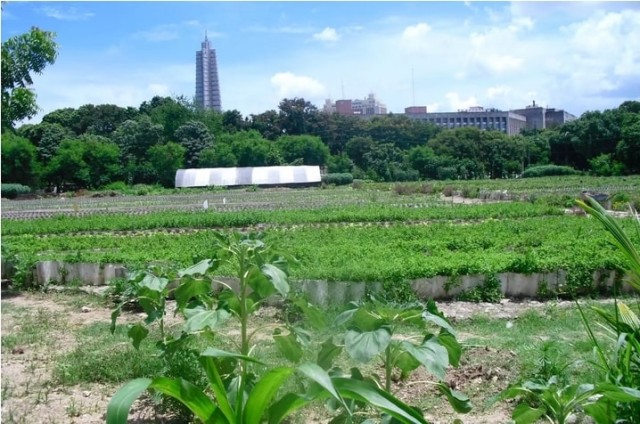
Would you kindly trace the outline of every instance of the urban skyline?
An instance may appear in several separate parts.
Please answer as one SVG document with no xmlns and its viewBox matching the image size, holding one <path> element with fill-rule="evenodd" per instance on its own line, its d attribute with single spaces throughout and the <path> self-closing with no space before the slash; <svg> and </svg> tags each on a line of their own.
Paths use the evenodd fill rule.
<svg viewBox="0 0 640 424">
<path fill-rule="evenodd" d="M 541 105 L 559 106 L 579 116 L 586 111 L 616 108 L 622 101 L 640 99 L 640 3 L 506 2 L 280 2 L 8 2 L 2 10 L 2 40 L 28 31 L 33 25 L 56 33 L 60 47 L 57 62 L 33 79 L 41 112 L 35 120 L 56 109 L 91 104 L 112 104 L 136 107 L 155 96 L 194 96 L 195 78 L 193 52 L 201 42 L 205 31 L 218 56 L 218 68 L 225 110 L 238 110 L 245 116 L 275 109 L 283 98 L 302 97 L 321 108 L 326 98 L 358 98 L 375 91 L 390 112 L 400 113 L 409 105 L 426 105 L 430 111 L 453 111 L 477 105 L 505 110 L 523 107 L 534 99 Z"/>
</svg>

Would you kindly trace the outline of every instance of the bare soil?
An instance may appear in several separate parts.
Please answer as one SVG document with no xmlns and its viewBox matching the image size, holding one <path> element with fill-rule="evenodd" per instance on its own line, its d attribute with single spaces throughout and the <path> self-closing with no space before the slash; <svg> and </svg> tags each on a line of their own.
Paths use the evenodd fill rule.
<svg viewBox="0 0 640 424">
<path fill-rule="evenodd" d="M 74 348 L 77 341 L 73 335 L 80 327 L 99 322 L 110 322 L 111 311 L 106 304 L 89 297 L 63 293 L 24 293 L 9 295 L 2 293 L 2 423 L 71 423 L 84 424 L 104 422 L 106 407 L 119 385 L 99 384 L 83 384 L 71 387 L 56 386 L 51 378 L 57 356 Z M 485 411 L 482 404 L 490 396 L 505 388 L 515 375 L 511 353 L 488 348 L 473 347 L 463 355 L 463 362 L 459 368 L 449 370 L 446 381 L 452 387 L 470 396 L 475 405 L 474 410 L 468 415 L 456 414 L 429 382 L 431 378 L 423 371 L 414 372 L 408 381 L 395 381 L 394 391 L 402 400 L 421 407 L 430 423 L 450 423 L 457 419 L 475 423 L 509 423 L 510 411 L 507 404 L 499 404 Z M 513 318 L 527 309 L 544 307 L 540 302 L 505 302 L 501 304 L 475 304 L 463 302 L 443 302 L 438 305 L 453 320 L 464 319 L 479 313 L 507 319 Z M 17 345 L 10 349 L 5 349 L 5 338 L 21 334 L 24 317 L 28 314 L 32 316 L 40 314 L 39 318 L 52 325 L 42 340 Z M 148 402 L 140 401 L 134 404 L 129 423 L 171 422 L 171 417 L 157 414 Z M 304 416 L 304 422 L 326 422 L 321 408 L 312 408 L 309 414 Z M 278 314 L 274 307 L 261 311 L 261 320 L 272 320 Z M 140 318 L 135 312 L 126 312 L 120 322 L 136 321 Z"/>
</svg>

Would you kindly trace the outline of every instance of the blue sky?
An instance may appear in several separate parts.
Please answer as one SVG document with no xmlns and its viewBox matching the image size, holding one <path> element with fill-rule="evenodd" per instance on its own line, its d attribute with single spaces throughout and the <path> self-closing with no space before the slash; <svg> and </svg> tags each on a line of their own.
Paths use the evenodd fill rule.
<svg viewBox="0 0 640 424">
<path fill-rule="evenodd" d="M 33 121 L 38 122 L 43 115 L 58 108 L 107 103 L 135 107 L 157 95 L 195 95 L 195 51 L 199 49 L 206 30 L 217 52 L 223 110 L 238 109 L 244 116 L 276 108 L 281 98 L 303 97 L 321 108 L 326 98 L 364 98 L 372 91 L 394 114 L 413 104 L 428 106 L 429 111 L 448 111 L 478 106 L 506 109 L 523 107 L 535 100 L 537 104 L 565 109 L 574 114 L 616 107 L 624 100 L 640 100 L 640 2 L 178 2 L 7 2 L 2 12 L 2 40 L 27 31 L 32 26 L 56 32 L 60 50 L 57 61 L 34 80 L 41 112 Z"/>
</svg>

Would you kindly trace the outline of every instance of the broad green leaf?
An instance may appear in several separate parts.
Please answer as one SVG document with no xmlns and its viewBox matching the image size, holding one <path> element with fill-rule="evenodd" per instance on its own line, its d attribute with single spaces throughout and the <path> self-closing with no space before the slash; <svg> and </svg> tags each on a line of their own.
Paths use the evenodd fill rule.
<svg viewBox="0 0 640 424">
<path fill-rule="evenodd" d="M 404 403 L 392 395 L 368 382 L 339 377 L 334 377 L 332 380 L 334 385 L 337 390 L 343 397 L 362 401 L 383 411 L 394 417 L 404 423 L 415 423 L 426 424 L 425 419 L 419 411 Z"/>
<path fill-rule="evenodd" d="M 260 269 L 253 265 L 249 271 L 246 278 L 246 282 L 251 289 L 258 295 L 259 299 L 263 299 L 277 292 L 273 284 L 266 275 L 263 274 Z"/>
<path fill-rule="evenodd" d="M 295 362 L 299 362 L 303 355 L 302 347 L 296 335 L 290 332 L 290 333 L 286 335 L 280 334 L 274 334 L 273 337 L 277 348 L 284 357 L 290 361 Z"/>
<path fill-rule="evenodd" d="M 459 362 L 462 354 L 462 347 L 459 343 L 454 335 L 445 330 L 441 330 L 443 331 L 435 338 L 440 344 L 446 348 L 448 355 L 449 362 L 452 366 L 457 367 L 459 366 Z"/>
<path fill-rule="evenodd" d="M 203 329 L 208 328 L 212 330 L 214 329 L 227 320 L 230 316 L 229 312 L 223 309 L 213 310 L 208 310 L 199 306 L 198 308 L 188 309 L 185 310 L 185 316 L 187 319 L 184 326 L 184 331 L 191 333 L 202 331 Z"/>
<path fill-rule="evenodd" d="M 310 397 L 299 395 L 295 393 L 288 393 L 272 404 L 269 409 L 269 424 L 277 424 L 283 421 L 283 419 L 292 413 L 308 404 L 316 399 L 316 397 Z"/>
<path fill-rule="evenodd" d="M 424 311 L 422 315 L 423 319 L 428 322 L 431 322 L 442 328 L 446 330 L 451 334 L 455 336 L 456 332 L 446 319 L 440 316 L 435 314 L 428 311 Z"/>
<path fill-rule="evenodd" d="M 333 325 L 337 327 L 339 327 L 351 321 L 354 315 L 357 311 L 357 309 L 349 309 L 339 314 L 335 319 Z"/>
<path fill-rule="evenodd" d="M 640 390 L 629 387 L 619 386 L 609 383 L 599 383 L 596 387 L 597 392 L 601 393 L 609 399 L 618 402 L 640 402 Z"/>
<path fill-rule="evenodd" d="M 514 410 L 512 414 L 512 418 L 516 424 L 529 424 L 537 422 L 545 413 L 545 409 L 541 408 L 533 408 L 528 405 L 524 403 L 520 403 Z"/>
<path fill-rule="evenodd" d="M 187 268 L 178 271 L 178 275 L 181 277 L 187 276 L 204 275 L 218 262 L 210 259 L 205 259 Z"/>
<path fill-rule="evenodd" d="M 596 402 L 583 405 L 583 409 L 585 413 L 589 416 L 594 419 L 597 424 L 609 424 L 615 422 L 615 414 L 616 408 L 614 403 L 613 405 L 611 401 L 605 398 L 601 398 Z"/>
<path fill-rule="evenodd" d="M 402 341 L 402 346 L 406 352 L 410 354 L 424 366 L 432 374 L 440 380 L 444 380 L 446 367 L 449 365 L 448 353 L 446 349 L 436 341 L 431 339 L 418 346 L 414 345 L 407 341 Z"/>
<path fill-rule="evenodd" d="M 129 329 L 127 333 L 128 337 L 132 339 L 132 343 L 135 349 L 138 350 L 140 345 L 141 341 L 145 339 L 149 333 L 149 330 L 144 326 L 139 323 L 129 327 Z"/>
<path fill-rule="evenodd" d="M 175 289 L 174 294 L 178 310 L 182 311 L 191 299 L 199 296 L 206 295 L 211 292 L 211 283 L 207 280 L 199 280 L 188 278 L 184 281 Z"/>
<path fill-rule="evenodd" d="M 209 381 L 209 385 L 214 393 L 219 412 L 225 417 L 227 422 L 233 423 L 235 419 L 235 416 L 227 395 L 227 391 L 218 371 L 218 368 L 213 357 L 201 356 L 200 362 L 206 373 Z"/>
<path fill-rule="evenodd" d="M 216 358 L 232 358 L 254 363 L 262 365 L 266 365 L 258 359 L 252 357 L 239 354 L 234 352 L 230 352 L 210 347 L 209 346 L 200 356 L 204 356 Z"/>
<path fill-rule="evenodd" d="M 401 349 L 396 356 L 393 361 L 394 366 L 401 370 L 404 376 L 408 375 L 411 372 L 420 366 L 421 364 L 414 356 L 407 352 Z"/>
<path fill-rule="evenodd" d="M 327 327 L 326 316 L 325 312 L 316 306 L 308 303 L 305 299 L 297 299 L 292 302 L 303 311 L 306 321 L 316 330 L 323 330 Z"/>
<path fill-rule="evenodd" d="M 161 278 L 151 274 L 147 274 L 140 283 L 140 287 L 148 288 L 150 290 L 157 292 L 163 292 L 167 285 L 169 281 L 165 278 Z"/>
<path fill-rule="evenodd" d="M 287 276 L 285 272 L 272 264 L 266 264 L 262 266 L 262 272 L 271 282 L 273 286 L 279 293 L 283 298 L 288 296 L 289 291 L 289 285 L 287 281 Z"/>
<path fill-rule="evenodd" d="M 468 396 L 458 391 L 451 389 L 447 385 L 443 383 L 439 383 L 438 386 L 439 391 L 445 395 L 450 404 L 456 412 L 461 413 L 468 413 L 472 409 L 472 405 Z"/>
<path fill-rule="evenodd" d="M 251 392 L 248 398 L 244 409 L 245 413 L 243 422 L 247 424 L 259 424 L 273 398 L 279 389 L 292 373 L 295 369 L 287 367 L 280 367 L 278 368 L 273 368 L 260 379 Z"/>
<path fill-rule="evenodd" d="M 363 332 L 352 330 L 347 331 L 345 335 L 345 349 L 351 358 L 357 361 L 364 363 L 368 362 L 377 355 L 385 350 L 391 340 L 391 333 L 389 327 L 383 327 L 376 330 Z"/>
<path fill-rule="evenodd" d="M 342 352 L 342 347 L 338 346 L 333 343 L 333 338 L 329 337 L 326 341 L 321 344 L 321 348 L 317 356 L 316 363 L 322 368 L 326 370 L 330 369 L 333 364 L 333 360 Z"/>
<path fill-rule="evenodd" d="M 132 404 L 149 386 L 153 380 L 146 378 L 138 378 L 127 383 L 121 388 L 120 388 L 112 398 L 107 408 L 106 421 L 107 424 L 127 424 L 128 420 L 128 415 Z"/>
<path fill-rule="evenodd" d="M 158 377 L 153 380 L 149 387 L 171 397 L 177 400 L 190 410 L 195 416 L 203 422 L 207 422 L 213 414 L 216 408 L 213 402 L 201 389 L 189 382 L 180 378 L 174 379 L 163 377 Z"/>
<path fill-rule="evenodd" d="M 330 377 L 328 373 L 316 364 L 310 363 L 306 363 L 299 366 L 298 369 L 301 372 L 307 377 L 318 384 L 325 390 L 335 399 L 339 401 L 346 408 L 343 398 L 339 395 L 334 386 L 332 378 Z"/>
</svg>

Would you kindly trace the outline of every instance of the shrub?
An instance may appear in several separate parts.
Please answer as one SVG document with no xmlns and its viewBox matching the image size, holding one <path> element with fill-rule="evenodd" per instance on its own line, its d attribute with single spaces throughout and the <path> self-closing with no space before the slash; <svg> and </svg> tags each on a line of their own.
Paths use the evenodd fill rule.
<svg viewBox="0 0 640 424">
<path fill-rule="evenodd" d="M 354 179 L 352 183 L 352 188 L 355 189 L 362 189 L 364 184 L 363 180 L 359 179 Z"/>
<path fill-rule="evenodd" d="M 30 187 L 20 184 L 16 184 L 11 183 L 7 184 L 1 184 L 1 198 L 14 199 L 20 195 L 29 194 L 31 191 Z"/>
<path fill-rule="evenodd" d="M 322 183 L 326 184 L 345 185 L 352 184 L 354 181 L 353 175 L 349 173 L 334 173 L 330 174 L 326 174 L 322 176 Z"/>
<path fill-rule="evenodd" d="M 575 169 L 568 166 L 548 165 L 538 166 L 530 167 L 525 170 L 522 176 L 524 178 L 531 178 L 549 176 L 576 175 L 581 173 Z"/>
<path fill-rule="evenodd" d="M 446 185 L 442 190 L 442 194 L 447 197 L 451 197 L 453 194 L 454 190 L 453 186 L 449 185 Z"/>
</svg>

